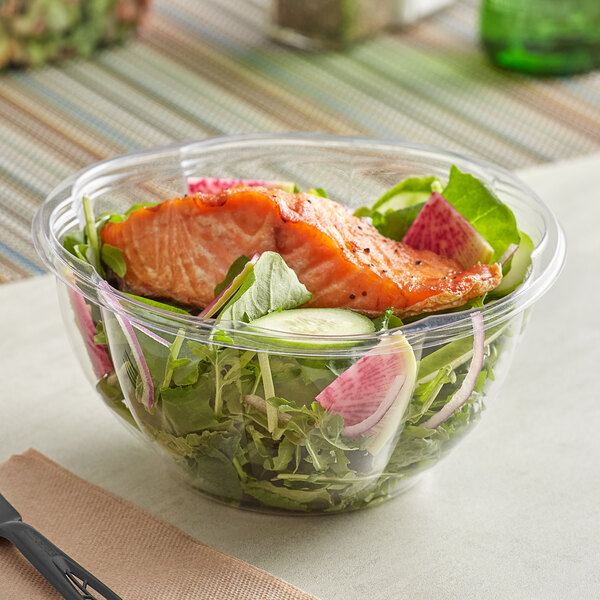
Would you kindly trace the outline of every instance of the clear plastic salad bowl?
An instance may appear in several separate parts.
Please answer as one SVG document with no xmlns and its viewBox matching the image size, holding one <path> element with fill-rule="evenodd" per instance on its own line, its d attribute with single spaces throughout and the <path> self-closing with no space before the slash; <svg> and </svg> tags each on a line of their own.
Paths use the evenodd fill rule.
<svg viewBox="0 0 600 600">
<path fill-rule="evenodd" d="M 557 278 L 565 257 L 564 236 L 549 208 L 511 173 L 487 163 L 434 149 L 373 140 L 297 135 L 257 135 L 216 139 L 141 152 L 105 161 L 78 173 L 56 188 L 36 214 L 32 231 L 38 252 L 57 279 L 63 320 L 85 373 L 106 405 L 135 433 L 142 436 L 194 487 L 210 497 L 235 506 L 261 510 L 312 513 L 351 510 L 373 505 L 406 490 L 422 472 L 439 462 L 472 427 L 503 383 L 528 310 Z M 514 212 L 519 229 L 530 237 L 535 247 L 526 280 L 514 292 L 476 308 L 458 309 L 406 321 L 403 326 L 361 335 L 335 337 L 283 334 L 237 322 L 217 321 L 168 310 L 130 296 L 108 285 L 91 265 L 75 257 L 61 245 L 65 235 L 81 228 L 84 222 L 82 196 L 90 197 L 94 214 L 126 211 L 130 206 L 185 195 L 188 177 L 239 178 L 294 181 L 301 189 L 326 188 L 328 196 L 353 209 L 371 203 L 407 175 L 435 175 L 445 180 L 452 165 L 480 179 Z M 397 384 L 380 416 L 374 415 L 367 434 L 359 435 L 320 403 L 324 389 L 343 376 L 342 393 L 367 400 Z"/>
</svg>

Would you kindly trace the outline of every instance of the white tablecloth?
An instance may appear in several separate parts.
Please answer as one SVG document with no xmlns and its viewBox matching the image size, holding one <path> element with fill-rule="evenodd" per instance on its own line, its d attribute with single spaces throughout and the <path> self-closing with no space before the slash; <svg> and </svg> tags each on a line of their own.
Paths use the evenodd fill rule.
<svg viewBox="0 0 600 600">
<path fill-rule="evenodd" d="M 556 211 L 569 240 L 567 265 L 557 285 L 537 304 L 503 390 L 476 430 L 444 462 L 403 495 L 379 507 L 356 513 L 323 517 L 285 517 L 256 514 L 215 504 L 175 481 L 157 465 L 154 454 L 119 425 L 83 377 L 62 328 L 53 281 L 49 276 L 0 286 L 0 461 L 32 446 L 79 475 L 159 515 L 205 543 L 269 571 L 326 600 L 471 599 L 590 599 L 600 597 L 600 286 L 600 155 L 560 164 L 549 165 L 522 173 L 524 177 Z"/>
</svg>

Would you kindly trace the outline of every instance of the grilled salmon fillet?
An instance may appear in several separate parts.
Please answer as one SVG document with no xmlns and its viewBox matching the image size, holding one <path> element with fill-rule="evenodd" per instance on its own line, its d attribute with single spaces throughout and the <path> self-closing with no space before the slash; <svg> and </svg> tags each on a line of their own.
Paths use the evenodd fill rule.
<svg viewBox="0 0 600 600">
<path fill-rule="evenodd" d="M 189 305 L 204 307 L 212 301 L 214 287 L 223 280 L 230 266 L 239 256 L 271 251 L 279 253 L 313 295 L 307 306 L 348 308 L 370 316 L 378 315 L 391 306 L 399 317 L 456 307 L 497 287 L 502 277 L 500 265 L 477 265 L 465 270 L 455 261 L 426 250 L 416 250 L 381 235 L 373 226 L 350 214 L 345 207 L 329 199 L 302 193 L 289 193 L 282 190 L 240 186 L 215 194 L 199 194 L 168 200 L 156 206 L 138 209 L 122 222 L 105 224 L 100 231 L 103 242 L 121 249 L 127 269 L 122 285 L 126 289 L 140 295 L 168 298 Z"/>
</svg>

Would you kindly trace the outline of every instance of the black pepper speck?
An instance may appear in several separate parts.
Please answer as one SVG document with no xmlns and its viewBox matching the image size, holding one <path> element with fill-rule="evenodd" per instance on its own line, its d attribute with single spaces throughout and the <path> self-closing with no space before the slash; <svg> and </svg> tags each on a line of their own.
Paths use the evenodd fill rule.
<svg viewBox="0 0 600 600">
<path fill-rule="evenodd" d="M 367 292 L 365 291 L 363 291 L 362 294 L 362 296 L 367 296 Z"/>
<path fill-rule="evenodd" d="M 354 294 L 350 294 L 349 297 L 351 299 L 355 299 L 356 296 Z"/>
<path fill-rule="evenodd" d="M 415 264 L 418 265 L 422 264 L 422 261 L 421 260 L 417 260 Z"/>
</svg>

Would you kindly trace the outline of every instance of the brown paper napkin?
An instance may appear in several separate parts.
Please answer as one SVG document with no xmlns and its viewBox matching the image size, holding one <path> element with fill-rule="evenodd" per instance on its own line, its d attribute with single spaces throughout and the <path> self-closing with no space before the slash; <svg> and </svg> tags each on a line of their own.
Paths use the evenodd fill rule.
<svg viewBox="0 0 600 600">
<path fill-rule="evenodd" d="M 23 454 L 14 456 L 0 466 L 0 491 L 17 509 L 24 519 L 126 600 L 316 600 L 314 597 L 275 577 L 242 561 L 205 546 L 177 529 L 123 499 L 84 481 L 34 450 L 29 450 Z M 16 549 L 0 539 L 0 599 L 5 600 L 56 600 L 60 597 Z"/>
</svg>

